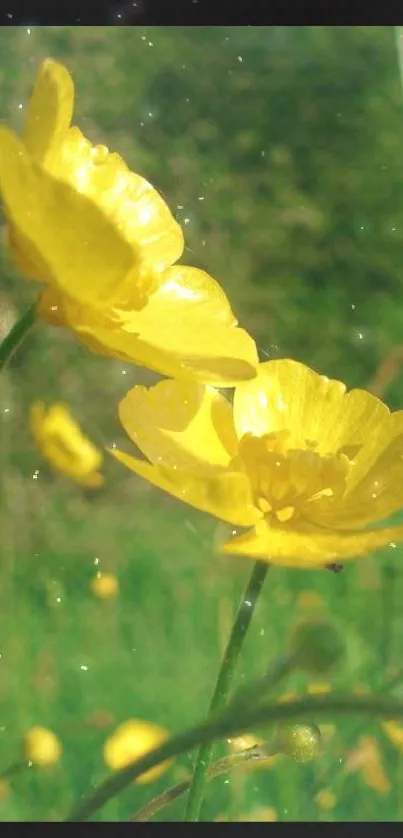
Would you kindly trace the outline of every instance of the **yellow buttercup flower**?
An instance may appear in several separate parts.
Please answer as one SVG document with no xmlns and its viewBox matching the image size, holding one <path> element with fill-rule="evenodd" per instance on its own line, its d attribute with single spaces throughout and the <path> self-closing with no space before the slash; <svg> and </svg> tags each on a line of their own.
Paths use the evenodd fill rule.
<svg viewBox="0 0 403 838">
<path fill-rule="evenodd" d="M 378 526 L 403 506 L 403 410 L 391 413 L 381 401 L 368 392 L 358 389 L 347 392 L 344 384 L 321 375 L 300 363 L 290 360 L 277 360 L 259 364 L 257 378 L 236 386 L 233 405 L 213 388 L 204 388 L 192 382 L 164 381 L 151 388 L 134 387 L 121 402 L 119 409 L 122 425 L 149 462 L 117 450 L 110 452 L 132 470 L 177 498 L 236 526 L 249 527 L 247 532 L 232 538 L 219 549 L 226 553 L 244 555 L 279 565 L 312 568 L 364 555 L 403 538 L 403 526 Z"/>
<path fill-rule="evenodd" d="M 67 409 L 63 404 L 55 404 L 47 409 L 43 403 L 38 401 L 31 406 L 30 415 L 31 431 L 38 447 L 43 455 L 57 471 L 69 476 L 79 483 L 87 487 L 95 488 L 103 485 L 104 479 L 99 470 L 103 461 L 103 455 L 82 433 L 80 428 Z"/>
<path fill-rule="evenodd" d="M 104 761 L 111 770 L 119 770 L 132 763 L 167 740 L 168 734 L 166 730 L 158 725 L 137 719 L 130 719 L 120 725 L 106 741 L 104 747 Z M 136 783 L 145 784 L 159 778 L 171 763 L 171 760 L 167 760 L 142 774 L 137 778 Z"/>
<path fill-rule="evenodd" d="M 390 781 L 386 774 L 383 764 L 379 746 L 374 737 L 368 736 L 362 736 L 358 741 L 357 745 L 349 754 L 345 762 L 345 770 L 347 773 L 356 772 L 360 772 L 365 782 L 369 787 L 382 794 L 389 792 L 391 788 Z"/>
<path fill-rule="evenodd" d="M 28 730 L 23 739 L 22 749 L 24 758 L 33 762 L 36 766 L 47 767 L 53 765 L 59 761 L 61 756 L 62 750 L 61 745 L 57 737 L 51 730 L 39 726 L 35 726 Z"/>
<path fill-rule="evenodd" d="M 255 343 L 245 331 L 239 328 L 226 296 L 216 281 L 203 271 L 190 267 L 173 265 L 181 257 L 184 246 L 183 233 L 161 196 L 143 177 L 130 171 L 121 157 L 102 145 L 92 146 L 77 127 L 71 127 L 74 101 L 74 85 L 68 70 L 56 61 L 46 60 L 41 65 L 29 103 L 22 138 L 6 127 L 0 127 L 0 190 L 8 225 L 11 254 L 24 276 L 46 284 L 39 308 L 41 316 L 53 323 L 70 327 L 92 350 L 151 368 L 168 376 L 190 378 L 228 386 L 254 376 L 257 359 Z"/>
<path fill-rule="evenodd" d="M 119 584 L 117 578 L 113 574 L 98 572 L 92 580 L 90 585 L 92 593 L 97 597 L 104 600 L 115 599 L 119 591 Z"/>
</svg>

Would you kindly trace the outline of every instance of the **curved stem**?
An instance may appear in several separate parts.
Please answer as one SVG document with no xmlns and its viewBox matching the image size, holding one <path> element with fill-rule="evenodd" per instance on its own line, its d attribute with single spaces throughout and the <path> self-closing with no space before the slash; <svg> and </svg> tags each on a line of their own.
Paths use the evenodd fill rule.
<svg viewBox="0 0 403 838">
<path fill-rule="evenodd" d="M 207 774 L 208 781 L 224 774 L 231 770 L 250 767 L 250 762 L 259 763 L 265 762 L 273 755 L 264 750 L 264 745 L 260 746 L 254 746 L 240 753 L 225 757 L 219 760 L 209 767 Z M 133 822 L 143 822 L 147 821 L 156 814 L 187 791 L 190 787 L 192 780 L 189 779 L 167 789 L 139 809 L 130 819 Z"/>
<path fill-rule="evenodd" d="M 209 717 L 219 710 L 225 705 L 239 655 L 255 609 L 256 604 L 269 568 L 268 564 L 258 560 L 254 566 L 234 623 L 221 666 L 209 710 Z M 193 777 L 186 806 L 184 822 L 198 821 L 202 804 L 205 783 L 209 765 L 214 747 L 214 743 L 208 742 L 200 747 L 196 759 Z"/>
<path fill-rule="evenodd" d="M 284 703 L 275 703 L 244 709 L 241 716 L 233 713 L 231 705 L 213 719 L 203 723 L 174 737 L 108 778 L 89 793 L 65 821 L 68 822 L 82 822 L 86 820 L 142 774 L 166 760 L 174 758 L 199 745 L 251 730 L 261 725 L 271 725 L 275 723 L 290 723 L 327 717 L 356 714 L 376 718 L 403 719 L 403 703 L 384 695 L 360 697 L 340 694 L 327 696 L 313 696 Z"/>
<path fill-rule="evenodd" d="M 37 306 L 36 303 L 29 307 L 23 315 L 18 319 L 9 332 L 0 344 L 0 371 L 3 369 L 18 347 L 22 342 L 36 321 L 36 312 Z"/>
</svg>

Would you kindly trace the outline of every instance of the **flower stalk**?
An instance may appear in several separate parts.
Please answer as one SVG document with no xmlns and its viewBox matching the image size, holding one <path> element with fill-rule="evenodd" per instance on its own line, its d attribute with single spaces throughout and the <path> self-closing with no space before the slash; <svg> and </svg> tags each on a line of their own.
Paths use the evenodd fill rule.
<svg viewBox="0 0 403 838">
<path fill-rule="evenodd" d="M 257 561 L 254 566 L 235 620 L 220 669 L 209 711 L 210 716 L 220 710 L 225 705 L 241 649 L 269 568 L 267 563 Z M 202 804 L 205 784 L 214 746 L 213 742 L 207 742 L 201 746 L 197 755 L 194 772 L 186 807 L 184 820 L 187 822 L 198 821 Z"/>
<path fill-rule="evenodd" d="M 16 322 L 0 344 L 0 371 L 2 370 L 18 348 L 34 325 L 36 321 L 36 303 L 33 303 Z"/>
</svg>

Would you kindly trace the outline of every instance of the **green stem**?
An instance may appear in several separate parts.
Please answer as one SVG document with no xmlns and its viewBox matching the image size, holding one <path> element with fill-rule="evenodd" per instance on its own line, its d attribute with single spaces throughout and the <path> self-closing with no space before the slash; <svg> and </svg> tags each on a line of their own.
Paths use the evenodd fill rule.
<svg viewBox="0 0 403 838">
<path fill-rule="evenodd" d="M 207 775 L 208 781 L 236 769 L 250 767 L 251 762 L 256 763 L 265 763 L 272 755 L 268 750 L 264 751 L 264 746 L 255 746 L 237 754 L 222 758 L 208 768 Z M 192 780 L 190 779 L 169 788 L 140 808 L 130 819 L 132 822 L 143 822 L 147 821 L 161 810 L 185 793 L 190 788 Z"/>
<path fill-rule="evenodd" d="M 30 768 L 29 763 L 25 760 L 20 760 L 11 764 L 7 768 L 0 772 L 0 780 L 6 780 L 10 779 L 24 771 Z"/>
<path fill-rule="evenodd" d="M 254 612 L 256 604 L 269 568 L 268 564 L 258 560 L 254 566 L 241 603 L 236 616 L 224 655 L 209 710 L 209 716 L 211 716 L 222 708 L 226 703 L 232 680 L 242 646 Z M 200 748 L 196 758 L 193 777 L 187 801 L 184 819 L 185 822 L 198 821 L 203 800 L 204 789 L 209 765 L 215 744 L 208 741 Z"/>
<path fill-rule="evenodd" d="M 0 344 L 0 371 L 4 368 L 7 363 L 33 326 L 36 320 L 36 312 L 37 306 L 36 303 L 27 309 L 25 313 L 18 319 L 9 332 Z"/>
<path fill-rule="evenodd" d="M 362 716 L 398 719 L 403 719 L 403 703 L 386 696 L 371 696 L 359 697 L 342 694 L 330 696 L 312 696 L 287 703 L 277 703 L 245 709 L 241 715 L 233 712 L 230 706 L 214 719 L 203 723 L 174 737 L 136 761 L 112 775 L 91 792 L 67 818 L 65 822 L 84 822 L 110 800 L 125 789 L 142 774 L 158 765 L 166 760 L 175 758 L 197 746 L 252 730 L 258 726 L 279 723 L 293 723 L 337 715 L 357 714 Z"/>
</svg>

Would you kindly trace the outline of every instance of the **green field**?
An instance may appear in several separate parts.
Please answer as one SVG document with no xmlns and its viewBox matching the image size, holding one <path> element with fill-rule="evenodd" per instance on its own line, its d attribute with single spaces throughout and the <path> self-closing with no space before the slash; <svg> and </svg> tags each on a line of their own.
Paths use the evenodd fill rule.
<svg viewBox="0 0 403 838">
<path fill-rule="evenodd" d="M 106 143 L 159 189 L 184 229 L 187 245 L 185 261 L 205 269 L 222 283 L 243 326 L 255 336 L 262 358 L 292 357 L 352 386 L 385 385 L 384 399 L 394 409 L 403 407 L 402 375 L 397 360 L 403 347 L 403 96 L 393 27 L 134 28 L 20 27 L 0 30 L 1 121 L 18 128 L 37 67 L 45 56 L 63 61 L 74 76 L 77 97 L 75 121 L 92 141 Z M 155 374 L 90 353 L 66 332 L 37 324 L 2 375 L 0 383 L 1 470 L 0 541 L 0 771 L 18 758 L 21 737 L 32 724 L 52 728 L 62 741 L 64 757 L 54 769 L 28 770 L 0 789 L 0 821 L 61 820 L 88 789 L 107 775 L 102 754 L 103 741 L 119 723 L 132 716 L 158 722 L 174 733 L 199 721 L 207 711 L 232 619 L 251 570 L 250 560 L 219 556 L 215 548 L 223 525 L 151 488 L 110 458 L 105 459 L 106 488 L 92 493 L 54 474 L 36 450 L 28 428 L 28 409 L 33 400 L 65 401 L 90 437 L 101 446 L 125 442 L 117 420 L 117 403 L 133 384 L 154 382 Z M 403 620 L 402 546 L 348 564 L 343 573 L 271 569 L 238 665 L 237 682 L 258 675 L 282 652 L 299 617 L 318 613 L 332 617 L 347 640 L 348 658 L 331 680 L 334 688 L 375 690 L 402 665 Z M 213 781 L 207 790 L 203 818 L 245 820 L 264 807 L 275 808 L 279 821 L 403 820 L 403 804 L 399 794 L 403 760 L 377 723 L 334 719 L 335 729 L 319 759 L 305 766 L 287 759 L 270 769 L 233 773 Z M 125 820 L 157 792 L 189 775 L 193 755 L 179 758 L 166 775 L 152 785 L 134 786 L 99 811 L 97 820 Z M 34 298 L 37 289 L 17 274 L 1 252 L 0 339 Z M 348 773 L 352 753 L 364 735 L 377 744 L 385 778 L 370 785 L 361 771 Z M 98 569 L 116 574 L 121 590 L 115 601 L 96 600 L 89 586 Z M 320 807 L 315 795 L 324 788 L 335 793 L 336 804 L 329 812 Z M 177 821 L 183 816 L 183 797 L 156 818 Z M 282 689 L 304 693 L 309 681 L 298 674 Z M 379 383 L 375 373 L 391 355 L 391 376 Z M 216 755 L 229 752 L 224 742 Z"/>
</svg>

